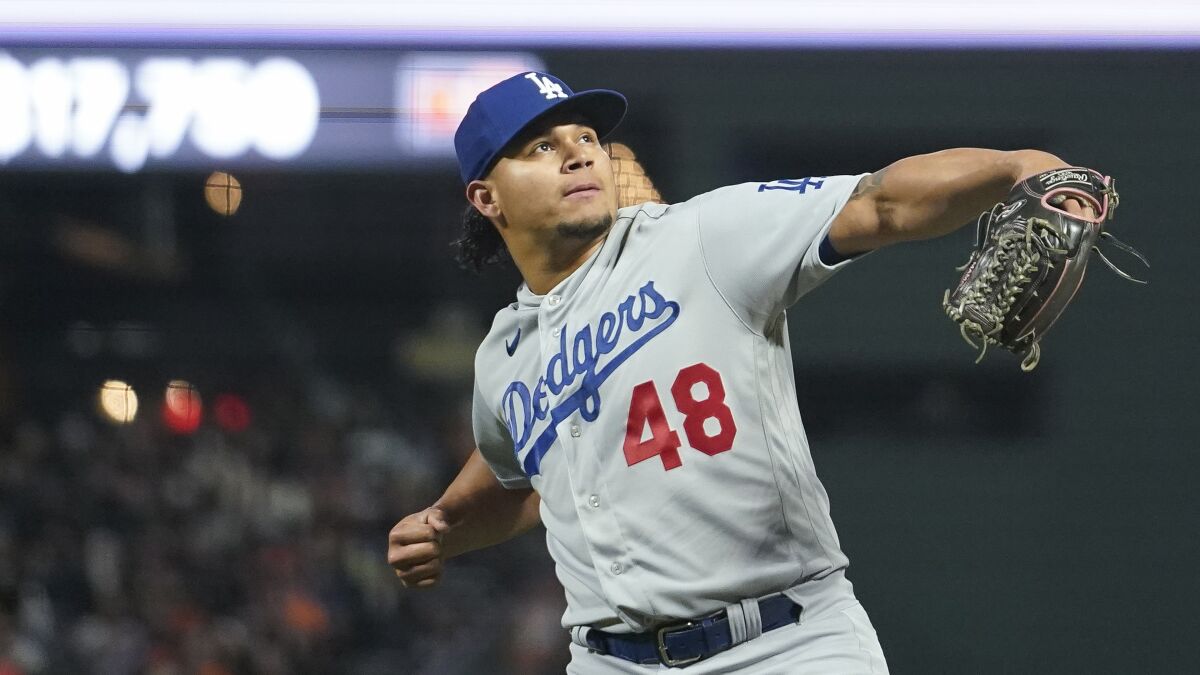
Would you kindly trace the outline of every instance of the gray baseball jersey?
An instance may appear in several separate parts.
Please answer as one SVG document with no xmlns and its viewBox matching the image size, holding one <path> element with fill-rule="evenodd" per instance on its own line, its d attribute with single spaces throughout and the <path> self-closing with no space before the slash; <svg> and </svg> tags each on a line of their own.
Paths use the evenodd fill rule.
<svg viewBox="0 0 1200 675">
<path fill-rule="evenodd" d="M 765 595 L 836 572 L 848 565 L 829 516 L 827 495 L 815 473 L 796 400 L 785 309 L 847 263 L 829 267 L 818 257 L 818 247 L 860 176 L 840 176 L 728 186 L 675 205 L 646 204 L 622 209 L 605 241 L 580 268 L 545 296 L 520 287 L 516 302 L 500 311 L 477 354 L 474 423 L 477 445 L 503 485 L 510 488 L 532 487 L 539 493 L 548 546 L 569 603 L 563 625 L 603 627 L 610 631 L 645 630 L 664 619 L 702 616 L 741 599 Z"/>
</svg>

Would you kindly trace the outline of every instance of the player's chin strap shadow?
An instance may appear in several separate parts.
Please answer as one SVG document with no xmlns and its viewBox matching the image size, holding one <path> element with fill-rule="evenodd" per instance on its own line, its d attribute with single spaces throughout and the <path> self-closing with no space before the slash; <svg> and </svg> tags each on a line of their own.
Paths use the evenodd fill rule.
<svg viewBox="0 0 1200 675">
<path fill-rule="evenodd" d="M 1148 260 L 1139 252 L 1131 246 L 1121 241 L 1107 231 L 1102 231 L 1099 236 L 1102 239 L 1111 243 L 1118 248 L 1133 256 L 1144 265 L 1147 270 L 1151 267 Z M 1149 284 L 1148 280 L 1139 279 L 1125 272 L 1110 260 L 1097 245 L 1092 247 L 1101 260 L 1112 270 L 1121 277 L 1130 281 L 1141 284 Z"/>
</svg>

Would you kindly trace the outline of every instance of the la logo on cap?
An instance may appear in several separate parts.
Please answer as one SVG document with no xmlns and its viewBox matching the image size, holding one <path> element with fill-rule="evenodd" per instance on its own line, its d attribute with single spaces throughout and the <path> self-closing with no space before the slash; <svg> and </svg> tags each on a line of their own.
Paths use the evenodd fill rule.
<svg viewBox="0 0 1200 675">
<path fill-rule="evenodd" d="M 540 94 L 544 95 L 546 99 L 563 98 L 568 98 L 567 94 L 563 91 L 562 85 L 552 80 L 547 76 L 542 76 L 535 72 L 530 72 L 524 76 L 537 85 Z"/>
</svg>

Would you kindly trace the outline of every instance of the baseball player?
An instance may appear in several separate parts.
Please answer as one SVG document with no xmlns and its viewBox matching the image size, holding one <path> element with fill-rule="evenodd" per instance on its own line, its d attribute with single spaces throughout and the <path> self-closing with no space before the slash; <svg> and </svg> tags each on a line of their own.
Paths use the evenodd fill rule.
<svg viewBox="0 0 1200 675">
<path fill-rule="evenodd" d="M 477 354 L 473 422 L 478 449 L 435 505 L 401 520 L 390 533 L 388 559 L 405 586 L 425 587 L 438 582 L 446 558 L 507 540 L 541 522 L 568 602 L 562 623 L 570 633 L 571 673 L 642 673 L 676 667 L 695 673 L 887 673 L 877 635 L 844 573 L 848 564 L 830 518 L 827 495 L 815 473 L 796 398 L 785 310 L 862 253 L 896 242 L 945 235 L 995 202 L 1023 177 L 1067 164 L 1046 152 L 957 149 L 905 159 L 870 175 L 815 177 L 728 186 L 674 205 L 648 203 L 618 209 L 609 158 L 598 144 L 623 118 L 627 100 L 611 90 L 574 91 L 550 74 L 529 71 L 479 93 L 454 137 L 473 220 L 462 253 L 478 264 L 506 251 L 525 279 L 513 303 L 499 311 Z"/>
</svg>

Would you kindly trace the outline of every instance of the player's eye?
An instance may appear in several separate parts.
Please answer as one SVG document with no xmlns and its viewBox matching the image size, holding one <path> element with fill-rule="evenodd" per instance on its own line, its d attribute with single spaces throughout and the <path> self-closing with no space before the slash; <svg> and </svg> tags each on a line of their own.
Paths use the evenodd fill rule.
<svg viewBox="0 0 1200 675">
<path fill-rule="evenodd" d="M 530 155 L 531 154 L 542 152 L 547 152 L 551 150 L 551 146 L 547 141 L 542 141 L 533 145 L 530 151 Z"/>
<path fill-rule="evenodd" d="M 580 140 L 583 142 L 591 143 L 594 142 L 593 134 L 585 132 L 585 133 L 581 135 Z"/>
</svg>

